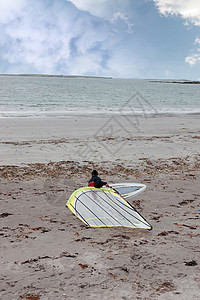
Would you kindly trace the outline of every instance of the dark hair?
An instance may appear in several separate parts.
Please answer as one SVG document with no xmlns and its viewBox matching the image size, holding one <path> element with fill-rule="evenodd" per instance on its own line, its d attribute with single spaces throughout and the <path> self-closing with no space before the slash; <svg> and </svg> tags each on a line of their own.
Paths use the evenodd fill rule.
<svg viewBox="0 0 200 300">
<path fill-rule="evenodd" d="M 92 171 L 92 176 L 97 176 L 98 174 L 99 173 L 95 170 Z"/>
</svg>

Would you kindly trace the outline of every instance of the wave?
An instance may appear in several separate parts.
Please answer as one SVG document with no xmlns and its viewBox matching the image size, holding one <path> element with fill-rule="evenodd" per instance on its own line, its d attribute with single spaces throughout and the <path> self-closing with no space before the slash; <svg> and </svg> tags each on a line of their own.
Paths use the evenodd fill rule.
<svg viewBox="0 0 200 300">
<path fill-rule="evenodd" d="M 124 115 L 126 116 L 137 115 L 145 117 L 147 116 L 166 115 L 170 116 L 171 115 L 196 114 L 200 114 L 200 108 L 173 108 L 151 109 L 147 108 L 147 109 L 129 108 L 123 109 L 119 108 L 97 109 L 86 109 L 68 108 L 57 110 L 50 109 L 40 110 L 42 109 L 26 110 L 20 110 L 22 109 L 16 110 L 13 109 L 9 110 L 0 110 L 0 118 L 58 118 L 63 118 L 73 116 L 94 116 L 92 115 L 99 116 L 112 116 L 110 115 L 117 116 Z"/>
</svg>

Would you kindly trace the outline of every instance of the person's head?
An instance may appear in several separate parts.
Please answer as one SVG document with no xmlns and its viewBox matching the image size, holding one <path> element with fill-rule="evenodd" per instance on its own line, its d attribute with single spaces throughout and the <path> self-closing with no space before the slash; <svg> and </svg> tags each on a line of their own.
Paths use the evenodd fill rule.
<svg viewBox="0 0 200 300">
<path fill-rule="evenodd" d="M 99 173 L 95 170 L 92 171 L 92 176 L 97 176 L 98 174 Z"/>
</svg>

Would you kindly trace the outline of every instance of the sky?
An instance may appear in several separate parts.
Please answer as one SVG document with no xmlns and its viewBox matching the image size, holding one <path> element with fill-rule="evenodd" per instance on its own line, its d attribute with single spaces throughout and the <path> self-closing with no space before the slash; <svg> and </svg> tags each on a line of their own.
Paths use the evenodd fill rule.
<svg viewBox="0 0 200 300">
<path fill-rule="evenodd" d="M 0 74 L 41 74 L 99 76 L 106 76 L 118 78 L 188 79 L 193 80 L 200 80 L 200 0 L 0 0 Z"/>
</svg>

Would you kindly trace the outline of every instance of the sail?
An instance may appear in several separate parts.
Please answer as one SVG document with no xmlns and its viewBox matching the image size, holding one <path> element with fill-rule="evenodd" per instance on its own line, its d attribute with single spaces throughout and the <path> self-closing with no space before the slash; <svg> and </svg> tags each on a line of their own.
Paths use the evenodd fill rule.
<svg viewBox="0 0 200 300">
<path fill-rule="evenodd" d="M 118 226 L 135 228 L 152 229 L 151 225 L 124 199 L 117 193 L 113 190 L 108 188 L 103 188 L 99 189 L 91 187 L 84 187 L 75 191 L 70 197 L 66 205 L 79 219 L 89 226 L 94 227 L 113 227 Z"/>
</svg>

